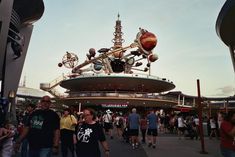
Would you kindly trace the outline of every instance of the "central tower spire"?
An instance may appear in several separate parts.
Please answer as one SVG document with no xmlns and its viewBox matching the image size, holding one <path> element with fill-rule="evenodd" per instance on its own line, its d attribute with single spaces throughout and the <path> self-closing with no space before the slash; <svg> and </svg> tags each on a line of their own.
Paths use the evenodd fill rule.
<svg viewBox="0 0 235 157">
<path fill-rule="evenodd" d="M 114 39 L 112 41 L 114 44 L 113 49 L 116 49 L 122 47 L 122 43 L 124 42 L 124 38 L 123 40 L 122 37 L 123 34 L 121 30 L 122 28 L 121 23 L 120 19 L 119 21 L 120 16 L 118 12 L 118 19 L 116 20 L 115 31 L 113 34 L 114 35 Z"/>
</svg>

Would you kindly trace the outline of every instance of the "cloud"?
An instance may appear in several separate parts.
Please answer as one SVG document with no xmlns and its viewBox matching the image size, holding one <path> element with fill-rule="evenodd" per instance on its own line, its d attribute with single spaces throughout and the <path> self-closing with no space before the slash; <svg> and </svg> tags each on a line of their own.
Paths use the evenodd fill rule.
<svg viewBox="0 0 235 157">
<path fill-rule="evenodd" d="M 235 89 L 232 85 L 230 86 L 226 86 L 216 89 L 220 91 L 217 95 L 224 95 L 228 96 L 231 95 L 229 96 L 234 95 L 235 91 Z"/>
</svg>

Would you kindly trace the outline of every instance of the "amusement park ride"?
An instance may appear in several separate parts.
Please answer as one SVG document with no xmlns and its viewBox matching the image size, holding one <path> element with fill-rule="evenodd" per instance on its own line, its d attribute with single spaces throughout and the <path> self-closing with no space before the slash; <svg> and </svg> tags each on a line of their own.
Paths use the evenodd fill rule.
<svg viewBox="0 0 235 157">
<path fill-rule="evenodd" d="M 67 52 L 62 58 L 62 61 L 57 65 L 60 67 L 65 67 L 71 69 L 71 73 L 66 76 L 63 76 L 49 84 L 44 83 L 40 85 L 41 89 L 50 92 L 54 95 L 57 96 L 55 93 L 53 94 L 53 88 L 59 85 L 67 90 L 68 96 L 65 97 L 56 97 L 60 100 L 70 100 L 79 101 L 79 103 L 85 103 L 87 100 L 95 99 L 94 103 L 101 103 L 101 101 L 111 101 L 107 93 L 112 93 L 129 95 L 139 93 L 143 94 L 154 93 L 159 93 L 171 90 L 176 87 L 173 83 L 165 78 L 162 78 L 151 76 L 150 72 L 152 63 L 158 60 L 158 56 L 152 52 L 157 44 L 157 37 L 152 33 L 144 29 L 140 28 L 133 43 L 124 47 L 122 45 L 124 41 L 122 37 L 123 34 L 121 30 L 122 26 L 118 16 L 116 23 L 113 42 L 114 44 L 112 47 L 102 48 L 97 51 L 93 48 L 90 48 L 88 53 L 86 54 L 87 58 L 85 61 L 79 64 L 79 57 L 74 53 Z M 96 97 L 92 97 L 92 93 L 96 93 Z M 99 97 L 99 102 L 97 100 L 97 94 Z M 139 70 L 139 74 L 135 72 Z M 113 102 L 117 102 L 116 98 Z M 85 94 L 87 97 L 83 98 Z M 119 96 L 118 99 L 122 99 Z"/>
<path fill-rule="evenodd" d="M 96 73 L 102 73 L 100 72 L 109 73 L 120 73 L 122 72 L 131 74 L 134 72 L 131 70 L 137 70 L 146 72 L 150 69 L 151 62 L 155 62 L 158 58 L 158 56 L 152 53 L 153 48 L 157 45 L 157 39 L 155 35 L 151 33 L 146 30 L 140 28 L 140 32 L 138 33 L 136 38 L 134 42 L 130 45 L 122 48 L 121 42 L 114 40 L 114 47 L 108 48 L 102 48 L 97 51 L 101 54 L 98 56 L 96 56 L 96 52 L 94 48 L 90 48 L 87 56 L 87 60 L 79 65 L 78 65 L 78 56 L 73 53 L 66 52 L 62 59 L 62 62 L 57 65 L 60 67 L 64 66 L 67 68 L 72 68 L 72 73 L 75 74 L 80 75 L 85 72 L 92 71 Z M 142 65 L 141 60 L 146 59 L 148 63 L 147 63 L 146 67 L 142 70 L 134 68 Z M 90 68 L 83 68 L 86 66 L 91 64 Z M 134 48 L 138 48 L 132 51 L 127 51 Z"/>
</svg>

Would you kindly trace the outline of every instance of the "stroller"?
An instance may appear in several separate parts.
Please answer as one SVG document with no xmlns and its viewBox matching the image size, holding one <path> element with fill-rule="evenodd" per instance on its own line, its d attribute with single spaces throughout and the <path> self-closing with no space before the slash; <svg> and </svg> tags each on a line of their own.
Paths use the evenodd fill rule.
<svg viewBox="0 0 235 157">
<path fill-rule="evenodd" d="M 188 123 L 190 124 L 185 124 L 186 126 L 185 130 L 186 132 L 185 137 L 189 137 L 190 139 L 194 139 L 195 136 L 196 138 L 196 132 L 192 125 L 193 124 Z"/>
</svg>

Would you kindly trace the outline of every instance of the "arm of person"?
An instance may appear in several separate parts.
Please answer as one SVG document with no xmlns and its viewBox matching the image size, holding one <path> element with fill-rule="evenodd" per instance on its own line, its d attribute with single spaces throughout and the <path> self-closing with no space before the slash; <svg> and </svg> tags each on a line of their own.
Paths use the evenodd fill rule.
<svg viewBox="0 0 235 157">
<path fill-rule="evenodd" d="M 0 137 L 5 135 L 8 134 L 8 130 L 5 128 L 0 128 Z"/>
<path fill-rule="evenodd" d="M 109 152 L 110 152 L 107 141 L 100 141 L 100 142 L 105 154 L 105 157 L 109 157 Z"/>
<path fill-rule="evenodd" d="M 22 132 L 18 139 L 17 138 L 16 143 L 20 144 L 23 140 L 23 138 L 24 140 L 27 135 L 29 131 L 29 127 L 27 126 L 25 127 L 24 127 Z"/>
<path fill-rule="evenodd" d="M 228 135 L 232 137 L 235 137 L 235 126 L 233 126 L 232 130 L 228 132 Z"/>
<path fill-rule="evenodd" d="M 60 133 L 60 129 L 56 129 L 54 132 L 53 145 L 52 151 L 54 155 L 57 155 L 59 152 L 59 147 Z"/>
<path fill-rule="evenodd" d="M 0 141 L 4 139 L 9 136 L 10 133 L 9 130 L 8 130 L 4 128 L 0 128 Z"/>
<path fill-rule="evenodd" d="M 77 135 L 73 134 L 73 144 L 77 144 L 77 141 L 76 136 Z"/>
<path fill-rule="evenodd" d="M 14 149 L 17 153 L 18 152 L 22 141 L 24 140 L 22 139 L 25 139 L 29 131 L 29 127 L 24 127 L 22 132 L 19 137 L 16 141 L 14 145 Z"/>
<path fill-rule="evenodd" d="M 54 147 L 58 147 L 59 146 L 60 134 L 60 130 L 58 129 L 57 128 L 54 132 L 53 146 Z"/>
<path fill-rule="evenodd" d="M 225 121 L 223 122 L 222 122 L 220 127 L 220 131 L 222 131 L 222 133 L 227 134 L 225 135 L 232 137 L 230 138 L 234 138 L 235 136 L 235 126 L 229 122 Z"/>
<path fill-rule="evenodd" d="M 56 115 L 58 114 L 54 112 L 55 117 L 54 115 L 55 120 L 54 118 L 54 124 L 53 129 L 54 127 L 53 140 L 53 149 L 54 147 L 57 151 L 58 150 L 60 138 L 60 119 L 58 115 Z"/>
<path fill-rule="evenodd" d="M 78 121 L 75 117 L 74 115 L 70 115 L 71 119 L 72 125 L 77 125 Z"/>
</svg>

